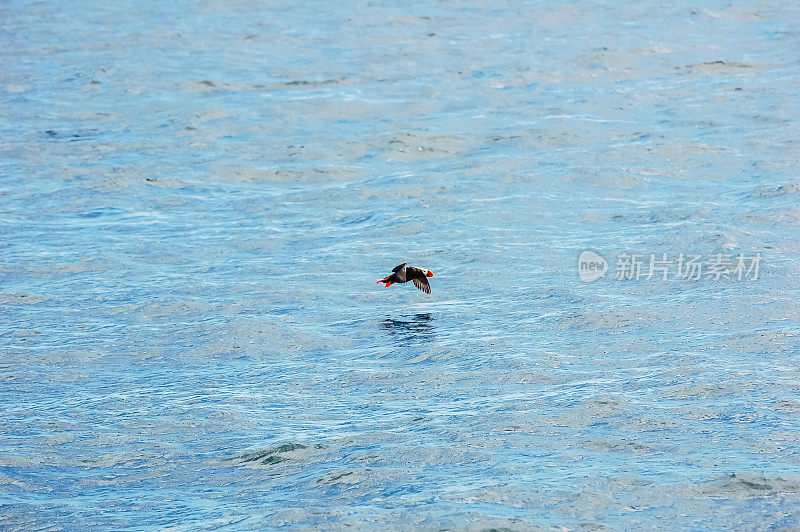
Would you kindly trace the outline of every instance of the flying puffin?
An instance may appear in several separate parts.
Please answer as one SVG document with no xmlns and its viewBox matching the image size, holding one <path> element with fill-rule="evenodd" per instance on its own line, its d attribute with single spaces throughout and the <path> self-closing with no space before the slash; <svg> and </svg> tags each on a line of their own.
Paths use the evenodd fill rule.
<svg viewBox="0 0 800 532">
<path fill-rule="evenodd" d="M 427 277 L 433 277 L 433 273 L 427 269 L 407 266 L 406 262 L 395 267 L 392 274 L 378 281 L 377 284 L 384 282 L 386 287 L 390 286 L 394 283 L 405 283 L 411 280 L 417 288 L 430 295 L 431 291 Z"/>
</svg>

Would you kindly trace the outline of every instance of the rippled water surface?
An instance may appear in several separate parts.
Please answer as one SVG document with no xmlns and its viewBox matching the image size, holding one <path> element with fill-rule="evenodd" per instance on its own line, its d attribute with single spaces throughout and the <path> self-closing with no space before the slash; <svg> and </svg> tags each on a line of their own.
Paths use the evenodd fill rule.
<svg viewBox="0 0 800 532">
<path fill-rule="evenodd" d="M 470 529 L 792 528 L 800 525 L 800 266 L 800 8 L 793 2 L 356 2 L 197 2 L 4 2 L 0 13 L 0 529 L 117 528 Z M 759 279 L 614 278 L 619 253 L 761 256 Z M 408 284 L 383 288 L 374 282 L 405 261 L 434 271 L 430 297 Z M 609 261 L 606 277 L 589 284 L 578 279 L 577 259 L 590 249 Z"/>
</svg>

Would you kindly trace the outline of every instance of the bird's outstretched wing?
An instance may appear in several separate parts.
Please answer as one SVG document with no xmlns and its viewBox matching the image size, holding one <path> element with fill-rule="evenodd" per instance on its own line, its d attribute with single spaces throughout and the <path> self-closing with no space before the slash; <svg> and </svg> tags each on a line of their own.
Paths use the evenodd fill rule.
<svg viewBox="0 0 800 532">
<path fill-rule="evenodd" d="M 413 281 L 414 284 L 417 288 L 426 293 L 429 294 L 431 293 L 431 289 L 427 279 L 428 278 L 422 277 L 420 278 L 414 278 Z"/>
<path fill-rule="evenodd" d="M 395 273 L 402 269 L 403 268 L 408 264 L 406 263 L 402 263 L 394 268 L 392 271 Z"/>
</svg>

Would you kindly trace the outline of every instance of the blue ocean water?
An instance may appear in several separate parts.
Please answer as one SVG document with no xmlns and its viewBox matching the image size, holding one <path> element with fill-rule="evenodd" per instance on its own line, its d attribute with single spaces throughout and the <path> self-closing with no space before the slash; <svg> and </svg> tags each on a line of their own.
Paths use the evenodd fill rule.
<svg viewBox="0 0 800 532">
<path fill-rule="evenodd" d="M 790 2 L 431 2 L 196 2 L 4 2 L 0 15 L 0 529 L 88 528 L 477 530 L 492 529 L 784 529 L 800 526 L 800 266 L 800 98 L 800 7 Z M 616 278 L 619 254 L 667 257 L 760 257 L 758 276 L 683 278 L 671 267 L 668 277 Z M 430 297 L 410 285 L 376 286 L 401 261 L 433 270 Z M 588 249 L 608 261 L 606 276 L 588 284 L 578 277 L 578 256 Z"/>
</svg>

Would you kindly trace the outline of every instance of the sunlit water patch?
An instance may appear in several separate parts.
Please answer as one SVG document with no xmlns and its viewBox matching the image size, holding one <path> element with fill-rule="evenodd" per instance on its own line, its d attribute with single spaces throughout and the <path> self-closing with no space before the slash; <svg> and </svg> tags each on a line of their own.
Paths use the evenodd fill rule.
<svg viewBox="0 0 800 532">
<path fill-rule="evenodd" d="M 3 65 L 0 75 L 0 402 L 0 526 L 6 529 L 159 527 L 164 528 L 418 529 L 791 528 L 800 524 L 798 324 L 800 191 L 797 90 L 800 10 L 779 4 L 561 5 L 540 2 L 394 5 L 374 2 L 347 9 L 292 3 L 264 5 L 212 1 L 192 4 L 139 2 L 108 5 L 7 5 L 0 19 Z M 678 276 L 676 259 L 688 255 L 760 258 L 758 275 Z M 375 283 L 403 261 L 433 270 L 430 297 L 408 284 L 385 288 Z M 587 250 L 607 261 L 604 274 L 588 283 L 580 280 L 578 258 Z M 619 256 L 640 256 L 642 275 L 620 275 Z M 674 261 L 648 277 L 651 255 Z"/>
</svg>

